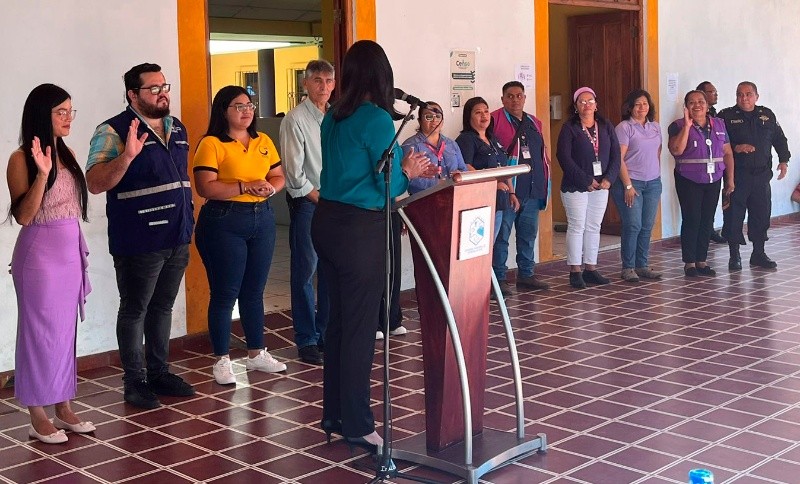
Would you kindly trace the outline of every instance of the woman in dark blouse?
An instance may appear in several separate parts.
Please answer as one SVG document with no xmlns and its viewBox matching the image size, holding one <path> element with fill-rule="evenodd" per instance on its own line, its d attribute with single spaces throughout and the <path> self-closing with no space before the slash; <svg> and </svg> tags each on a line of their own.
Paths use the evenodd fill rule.
<svg viewBox="0 0 800 484">
<path fill-rule="evenodd" d="M 606 284 L 610 281 L 600 274 L 596 267 L 600 238 L 600 226 L 607 206 L 609 189 L 619 175 L 621 154 L 619 143 L 612 124 L 597 113 L 597 102 L 595 93 L 590 87 L 581 87 L 573 95 L 575 112 L 562 127 L 557 144 L 557 159 L 563 171 L 561 194 L 568 221 L 566 240 L 567 252 L 567 263 L 570 268 L 570 285 L 577 288 L 585 288 L 587 284 Z M 581 273 L 582 263 L 585 267 Z"/>
<path fill-rule="evenodd" d="M 488 105 L 482 97 L 474 97 L 465 102 L 463 114 L 463 128 L 456 140 L 466 165 L 476 170 L 506 166 L 508 162 L 507 156 L 492 131 L 491 118 Z M 511 207 L 518 208 L 519 203 L 511 192 L 511 185 L 506 182 L 498 182 L 496 205 L 496 217 L 494 227 L 494 238 L 499 231 L 503 211 Z"/>
</svg>

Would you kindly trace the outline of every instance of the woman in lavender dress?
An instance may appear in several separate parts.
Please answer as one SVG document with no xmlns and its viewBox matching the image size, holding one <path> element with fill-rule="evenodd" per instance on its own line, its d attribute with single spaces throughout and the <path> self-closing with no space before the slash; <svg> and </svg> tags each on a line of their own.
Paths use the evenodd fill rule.
<svg viewBox="0 0 800 484">
<path fill-rule="evenodd" d="M 72 151 L 64 144 L 63 137 L 68 136 L 75 114 L 69 94 L 60 87 L 45 83 L 33 89 L 24 104 L 20 135 L 20 147 L 11 154 L 6 172 L 11 201 L 10 215 L 22 226 L 13 253 L 11 268 L 18 304 L 17 342 L 15 356 L 15 397 L 29 409 L 31 421 L 29 436 L 45 443 L 62 443 L 68 441 L 64 430 L 85 433 L 96 430 L 90 422 L 82 422 L 69 406 L 76 393 L 77 385 L 75 344 L 78 312 L 83 317 L 83 301 L 90 288 L 86 272 L 87 248 L 80 229 L 79 217 L 86 221 L 87 191 L 85 179 Z M 43 408 L 55 404 L 55 416 L 52 422 Z"/>
</svg>

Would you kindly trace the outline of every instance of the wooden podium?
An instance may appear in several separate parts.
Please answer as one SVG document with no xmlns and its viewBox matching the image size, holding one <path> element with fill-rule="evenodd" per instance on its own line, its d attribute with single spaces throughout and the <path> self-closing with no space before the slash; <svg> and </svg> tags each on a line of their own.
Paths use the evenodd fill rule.
<svg viewBox="0 0 800 484">
<path fill-rule="evenodd" d="M 490 470 L 546 447 L 546 439 L 543 433 L 532 439 L 524 435 L 521 380 L 510 321 L 492 269 L 492 257 L 497 181 L 527 172 L 531 167 L 524 165 L 458 173 L 451 179 L 399 202 L 396 207 L 411 233 L 417 298 L 422 332 L 425 388 L 426 429 L 423 434 L 396 441 L 393 456 L 456 474 L 473 482 Z M 518 425 L 516 434 L 483 428 L 490 290 L 494 288 L 503 315 L 515 377 Z"/>
</svg>

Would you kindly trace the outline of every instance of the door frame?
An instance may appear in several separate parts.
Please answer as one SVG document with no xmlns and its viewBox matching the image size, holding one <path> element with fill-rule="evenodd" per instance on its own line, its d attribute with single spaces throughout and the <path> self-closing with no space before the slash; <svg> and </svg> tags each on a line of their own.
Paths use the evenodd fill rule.
<svg viewBox="0 0 800 484">
<path fill-rule="evenodd" d="M 660 106 L 658 48 L 658 0 L 641 0 L 641 6 L 632 6 L 628 4 L 619 4 L 606 1 L 582 0 L 534 0 L 534 20 L 536 113 L 549 113 L 550 105 L 550 33 L 549 16 L 551 4 L 582 6 L 594 6 L 612 9 L 627 10 L 638 9 L 640 13 L 640 24 L 642 28 L 639 34 L 642 47 L 641 66 L 643 86 L 650 94 L 657 106 Z M 552 245 L 553 231 L 552 204 L 548 204 L 548 209 L 540 214 L 539 235 L 539 261 L 554 260 Z M 659 205 L 653 230 L 652 239 L 662 238 L 661 206 Z M 546 146 L 551 156 L 552 162 L 555 162 L 553 148 L 550 144 L 550 134 L 549 123 L 544 123 L 543 132 Z M 550 196 L 558 196 L 554 188 Z"/>
</svg>

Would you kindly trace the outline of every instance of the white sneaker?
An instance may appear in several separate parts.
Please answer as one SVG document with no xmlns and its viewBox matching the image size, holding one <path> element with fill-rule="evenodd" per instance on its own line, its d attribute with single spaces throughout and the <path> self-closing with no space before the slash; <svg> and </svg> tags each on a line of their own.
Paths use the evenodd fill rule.
<svg viewBox="0 0 800 484">
<path fill-rule="evenodd" d="M 249 370 L 256 370 L 271 373 L 286 371 L 287 367 L 285 364 L 278 361 L 274 358 L 265 350 L 261 350 L 259 354 L 254 358 L 246 357 L 246 368 Z"/>
<path fill-rule="evenodd" d="M 407 329 L 403 326 L 402 325 L 397 328 L 393 330 L 391 330 L 389 334 L 392 336 L 399 336 L 404 335 L 408 333 Z"/>
<path fill-rule="evenodd" d="M 384 334 L 382 331 L 378 330 L 376 333 L 376 340 L 383 340 L 384 338 Z"/>
<path fill-rule="evenodd" d="M 232 363 L 229 356 L 223 356 L 213 366 L 213 375 L 217 383 L 221 385 L 228 385 L 236 383 L 236 378 L 233 372 Z"/>
</svg>

